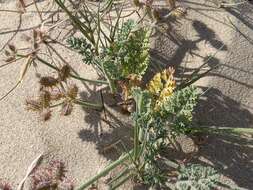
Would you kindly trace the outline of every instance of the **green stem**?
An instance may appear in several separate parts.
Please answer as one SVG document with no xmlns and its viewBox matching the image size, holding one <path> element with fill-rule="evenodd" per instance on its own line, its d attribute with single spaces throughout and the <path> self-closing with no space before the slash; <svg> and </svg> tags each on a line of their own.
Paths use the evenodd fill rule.
<svg viewBox="0 0 253 190">
<path fill-rule="evenodd" d="M 71 77 L 76 79 L 79 80 L 91 83 L 105 84 L 108 85 L 108 82 L 107 81 L 99 80 L 93 80 L 81 77 L 71 74 L 70 75 Z"/>
<path fill-rule="evenodd" d="M 121 172 L 108 183 L 108 185 L 113 186 L 113 183 L 115 183 L 121 178 L 129 173 L 129 168 L 126 168 Z"/>
<path fill-rule="evenodd" d="M 88 79 L 81 77 L 71 74 L 70 73 L 70 77 L 75 78 L 75 79 L 91 83 L 106 84 L 108 85 L 108 82 L 107 81 L 99 80 L 94 80 Z M 36 56 L 37 60 L 51 68 L 57 71 L 59 71 L 59 69 L 55 66 L 51 64 L 37 56 L 37 58 Z"/>
<path fill-rule="evenodd" d="M 117 183 L 110 188 L 110 190 L 114 190 L 121 186 L 123 184 L 130 179 L 133 175 L 134 174 L 130 174 L 126 176 Z"/>
<path fill-rule="evenodd" d="M 127 153 L 114 162 L 112 163 L 108 166 L 102 171 L 98 174 L 76 189 L 77 190 L 82 190 L 86 188 L 92 184 L 100 178 L 108 174 L 108 173 L 119 165 L 126 161 L 132 154 L 132 151 L 131 151 Z"/>
<path fill-rule="evenodd" d="M 93 107 L 97 109 L 101 109 L 104 107 L 102 105 L 98 104 L 91 103 L 86 101 L 76 99 L 75 101 L 74 99 L 74 103 L 87 107 Z"/>
<path fill-rule="evenodd" d="M 135 123 L 134 128 L 134 162 L 136 162 L 138 157 L 139 149 L 139 128 L 137 124 L 138 123 Z"/>
<path fill-rule="evenodd" d="M 61 0 L 55 0 L 55 1 L 68 15 L 72 21 L 74 25 L 75 26 L 79 29 L 82 34 L 94 45 L 95 45 L 95 41 L 94 40 L 89 34 L 89 28 L 85 25 L 77 18 L 73 15 L 71 13 L 64 4 L 64 3 L 61 2 Z"/>
</svg>

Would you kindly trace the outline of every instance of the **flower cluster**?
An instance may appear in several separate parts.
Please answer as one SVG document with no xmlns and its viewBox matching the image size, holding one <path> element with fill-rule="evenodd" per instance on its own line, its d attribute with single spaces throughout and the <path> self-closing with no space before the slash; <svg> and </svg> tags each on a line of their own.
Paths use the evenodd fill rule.
<svg viewBox="0 0 253 190">
<path fill-rule="evenodd" d="M 167 100 L 167 98 L 171 96 L 176 87 L 176 83 L 174 78 L 174 74 L 175 70 L 173 68 L 169 68 L 159 73 L 157 73 L 149 83 L 148 82 L 147 88 L 150 93 L 156 98 L 156 104 L 155 108 L 156 110 L 159 109 L 160 105 Z"/>
</svg>

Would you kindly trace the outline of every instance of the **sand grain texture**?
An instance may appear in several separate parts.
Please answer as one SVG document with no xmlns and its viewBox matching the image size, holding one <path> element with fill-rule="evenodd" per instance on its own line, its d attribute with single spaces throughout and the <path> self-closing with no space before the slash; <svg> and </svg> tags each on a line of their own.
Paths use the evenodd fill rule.
<svg viewBox="0 0 253 190">
<path fill-rule="evenodd" d="M 216 126 L 252 127 L 253 123 L 252 109 L 253 103 L 252 89 L 253 79 L 253 48 L 252 41 L 253 37 L 252 8 L 251 4 L 245 7 L 240 7 L 244 12 L 242 16 L 232 10 L 217 9 L 214 4 L 203 0 L 191 0 L 182 2 L 188 9 L 188 16 L 175 26 L 175 31 L 169 39 L 167 35 L 158 35 L 154 41 L 151 54 L 155 58 L 154 64 L 163 63 L 162 67 L 175 66 L 179 77 L 187 77 L 192 70 L 201 64 L 206 56 L 214 54 L 224 44 L 224 48 L 219 52 L 209 66 L 213 66 L 218 62 L 222 62 L 222 67 L 197 83 L 204 90 L 211 86 L 212 88 L 203 98 L 197 111 L 197 116 L 201 123 Z M 93 111 L 87 111 L 76 105 L 72 115 L 68 117 L 59 116 L 59 112 L 55 111 L 51 120 L 45 123 L 39 120 L 36 114 L 25 110 L 24 102 L 26 97 L 33 97 L 38 87 L 34 74 L 31 69 L 22 84 L 13 93 L 0 103 L 0 128 L 0 177 L 9 180 L 15 187 L 24 176 L 27 168 L 33 160 L 42 152 L 45 156 L 44 162 L 54 159 L 59 159 L 66 162 L 69 173 L 76 185 L 99 172 L 109 163 L 112 158 L 101 153 L 101 147 L 122 138 L 130 133 L 130 129 L 127 127 L 112 129 L 100 120 L 100 113 Z M 253 150 L 248 146 L 252 139 L 241 141 L 242 146 L 232 144 L 236 140 L 226 139 L 232 143 L 225 143 L 219 138 L 210 137 L 207 144 L 200 149 L 200 154 L 205 162 L 210 161 L 217 169 L 224 169 L 223 173 L 240 186 L 247 188 L 253 187 L 252 176 L 252 168 Z M 38 15 L 32 12 L 25 13 L 21 16 L 16 13 L 0 11 L 0 50 L 9 39 L 18 46 L 26 45 L 22 38 L 22 33 L 27 33 L 33 27 L 40 23 Z M 0 97 L 13 86 L 19 76 L 19 71 L 22 63 L 18 62 L 0 69 Z M 57 45 L 57 49 L 66 60 L 78 71 L 80 75 L 95 79 L 97 75 L 91 67 L 82 64 L 81 57 Z M 91 91 L 98 88 L 92 85 L 84 86 L 81 82 L 77 82 L 82 97 L 98 101 L 100 96 Z M 16 10 L 15 1 L 2 1 L 0 3 L 0 9 Z M 234 30 L 229 23 L 227 16 L 231 19 L 244 35 L 248 36 L 251 40 L 247 39 L 239 32 Z M 41 66 L 41 71 L 50 73 L 47 68 Z M 115 116 L 121 120 L 126 120 L 120 115 Z M 34 10 L 34 6 L 29 6 L 27 10 Z M 17 28 L 22 32 L 15 35 Z M 38 5 L 42 6 L 46 3 L 41 1 Z M 115 153 L 113 159 L 120 155 Z M 149 73 L 147 78 L 153 76 Z"/>
</svg>

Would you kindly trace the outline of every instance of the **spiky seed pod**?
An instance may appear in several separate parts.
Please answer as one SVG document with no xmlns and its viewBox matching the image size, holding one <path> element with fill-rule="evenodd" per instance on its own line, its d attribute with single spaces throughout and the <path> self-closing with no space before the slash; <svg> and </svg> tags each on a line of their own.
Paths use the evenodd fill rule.
<svg viewBox="0 0 253 190">
<path fill-rule="evenodd" d="M 17 51 L 16 47 L 12 44 L 8 44 L 8 48 L 14 53 L 18 52 Z"/>
<path fill-rule="evenodd" d="M 42 87 L 52 87 L 57 85 L 58 84 L 58 80 L 53 77 L 47 76 L 43 77 L 41 77 L 39 83 L 40 83 Z"/>
<path fill-rule="evenodd" d="M 70 76 L 70 72 L 71 70 L 69 66 L 68 65 L 64 65 L 60 70 L 58 74 L 58 78 L 60 81 L 64 81 Z"/>
<path fill-rule="evenodd" d="M 61 115 L 68 116 L 66 115 L 70 115 L 73 109 L 73 104 L 70 102 L 65 102 L 62 107 L 61 111 Z"/>
<path fill-rule="evenodd" d="M 47 90 L 43 90 L 39 92 L 39 100 L 41 104 L 44 108 L 46 108 L 50 106 L 51 96 L 50 92 L 46 91 Z"/>
<path fill-rule="evenodd" d="M 67 90 L 67 96 L 72 99 L 75 99 L 77 97 L 78 93 L 78 87 L 74 84 L 73 84 L 69 86 Z"/>
<path fill-rule="evenodd" d="M 51 99 L 51 100 L 55 100 L 55 101 L 59 100 L 65 96 L 63 92 L 62 92 L 58 89 L 53 89 L 50 91 Z"/>
<path fill-rule="evenodd" d="M 28 110 L 37 111 L 41 111 L 42 110 L 42 106 L 40 102 L 41 101 L 35 100 L 27 99 L 25 103 Z"/>
<path fill-rule="evenodd" d="M 47 109 L 46 109 L 42 110 L 42 112 L 40 114 L 42 121 L 48 121 L 51 117 L 51 110 Z"/>
</svg>

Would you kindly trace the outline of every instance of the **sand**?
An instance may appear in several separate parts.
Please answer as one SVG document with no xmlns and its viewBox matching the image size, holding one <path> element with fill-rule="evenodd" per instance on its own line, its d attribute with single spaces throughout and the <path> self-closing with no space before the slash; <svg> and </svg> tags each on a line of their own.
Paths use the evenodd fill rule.
<svg viewBox="0 0 253 190">
<path fill-rule="evenodd" d="M 217 64 L 217 60 L 221 62 L 222 66 L 218 71 L 214 72 L 197 83 L 203 89 L 212 88 L 204 95 L 198 108 L 196 116 L 202 124 L 218 126 L 253 127 L 253 118 L 252 114 L 253 108 L 252 86 L 253 82 L 252 25 L 252 5 L 242 7 L 244 11 L 243 15 L 239 15 L 234 9 L 217 9 L 213 3 L 205 1 L 190 0 L 181 2 L 188 8 L 188 16 L 175 25 L 176 35 L 170 38 L 165 33 L 154 38 L 152 55 L 156 61 L 155 64 L 162 62 L 165 67 L 173 66 L 177 69 L 178 77 L 185 77 L 202 63 L 204 57 L 217 53 L 214 60 L 209 65 Z M 34 96 L 38 87 L 33 70 L 30 70 L 20 86 L 0 104 L 1 113 L 0 118 L 0 178 L 7 179 L 15 188 L 25 175 L 26 169 L 39 154 L 43 153 L 45 162 L 54 159 L 61 159 L 67 164 L 68 174 L 74 181 L 76 185 L 80 184 L 103 169 L 106 165 L 119 156 L 120 152 L 114 151 L 108 154 L 102 152 L 103 147 L 126 137 L 131 133 L 131 127 L 123 116 L 114 112 L 115 117 L 122 121 L 122 125 L 118 125 L 113 128 L 100 120 L 101 113 L 94 111 L 88 111 L 76 105 L 73 112 L 69 117 L 60 116 L 59 111 L 54 111 L 53 116 L 49 122 L 42 122 L 35 113 L 26 111 L 24 103 L 26 98 Z M 219 138 L 209 137 L 207 144 L 201 146 L 199 154 L 201 157 L 200 161 L 211 163 L 215 167 L 223 170 L 223 174 L 235 183 L 249 190 L 253 185 L 251 177 L 253 173 L 252 168 L 253 150 L 249 145 L 252 139 L 241 140 L 242 145 L 237 145 L 233 139 L 223 140 Z M 22 33 L 29 33 L 31 28 L 40 24 L 39 17 L 33 12 L 36 8 L 32 5 L 27 8 L 28 12 L 22 15 L 11 12 L 0 12 L 0 50 L 10 38 L 17 47 L 22 47 L 26 44 L 22 39 Z M 66 60 L 83 76 L 94 79 L 98 76 L 92 68 L 82 63 L 80 56 L 58 45 L 57 49 Z M 22 63 L 15 63 L 7 67 L 0 69 L 0 97 L 13 86 L 17 80 Z M 92 90 L 102 88 L 74 81 L 79 87 L 79 92 L 83 98 L 99 102 L 101 97 Z M 0 9 L 16 10 L 15 1 L 0 1 Z M 236 31 L 229 22 L 228 17 L 241 31 Z M 50 73 L 47 68 L 41 67 L 40 71 Z M 46 2 L 42 1 L 38 3 L 40 7 L 45 6 Z M 14 35 L 19 25 L 20 34 Z M 222 44 L 225 44 L 223 49 L 218 51 Z"/>
</svg>

